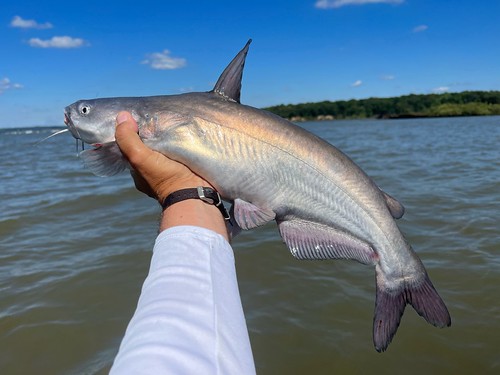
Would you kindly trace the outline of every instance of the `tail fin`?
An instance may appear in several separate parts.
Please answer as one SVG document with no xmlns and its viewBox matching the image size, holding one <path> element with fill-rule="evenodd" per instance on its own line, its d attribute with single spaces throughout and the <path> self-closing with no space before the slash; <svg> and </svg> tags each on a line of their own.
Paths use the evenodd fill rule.
<svg viewBox="0 0 500 375">
<path fill-rule="evenodd" d="M 427 322 L 437 327 L 442 328 L 451 325 L 451 319 L 448 311 L 442 299 L 438 294 L 428 276 L 429 275 L 425 275 L 425 279 L 417 285 L 405 284 L 404 289 L 398 291 L 384 290 L 382 283 L 377 282 L 377 286 L 375 310 L 373 330 L 373 338 L 375 349 L 379 352 L 385 351 L 390 343 L 396 332 L 400 323 L 401 318 L 407 304 L 411 304 L 419 315 L 423 317 Z"/>
</svg>

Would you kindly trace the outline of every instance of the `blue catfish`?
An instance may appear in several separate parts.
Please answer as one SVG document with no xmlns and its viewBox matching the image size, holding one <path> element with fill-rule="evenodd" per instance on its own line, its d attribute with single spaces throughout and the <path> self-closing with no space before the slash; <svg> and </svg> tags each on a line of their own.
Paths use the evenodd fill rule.
<svg viewBox="0 0 500 375">
<path fill-rule="evenodd" d="M 94 147 L 80 153 L 85 163 L 96 175 L 111 176 L 127 168 L 127 163 L 114 141 L 115 117 L 119 111 L 126 110 L 132 113 L 139 126 L 139 135 L 146 145 L 185 165 L 211 183 L 226 201 L 231 202 L 233 219 L 241 229 L 248 230 L 276 220 L 283 241 L 297 259 L 352 259 L 376 268 L 376 298 L 373 329 L 373 340 L 377 351 L 385 351 L 398 327 L 406 305 L 410 304 L 427 321 L 437 327 L 450 326 L 451 320 L 447 308 L 435 289 L 422 263 L 403 236 L 395 222 L 404 212 L 403 206 L 395 199 L 381 190 L 368 175 L 347 156 L 329 143 L 279 116 L 240 103 L 241 80 L 250 40 L 225 69 L 212 91 L 163 96 L 107 98 L 78 101 L 65 108 L 65 122 L 74 137 Z"/>
</svg>

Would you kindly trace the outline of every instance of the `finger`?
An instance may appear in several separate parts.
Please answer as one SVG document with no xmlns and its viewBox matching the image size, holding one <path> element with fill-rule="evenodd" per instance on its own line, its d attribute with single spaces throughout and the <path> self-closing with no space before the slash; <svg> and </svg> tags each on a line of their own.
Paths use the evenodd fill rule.
<svg viewBox="0 0 500 375">
<path fill-rule="evenodd" d="M 148 156 L 152 151 L 143 143 L 138 134 L 138 126 L 132 115 L 128 112 L 120 112 L 116 119 L 117 126 L 115 132 L 115 139 L 121 151 L 133 166 L 134 166 Z"/>
</svg>

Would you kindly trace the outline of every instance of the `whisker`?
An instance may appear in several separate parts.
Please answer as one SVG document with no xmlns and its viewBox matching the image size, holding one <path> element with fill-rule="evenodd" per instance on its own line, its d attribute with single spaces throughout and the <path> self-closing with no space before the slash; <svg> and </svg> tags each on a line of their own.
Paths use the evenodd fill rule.
<svg viewBox="0 0 500 375">
<path fill-rule="evenodd" d="M 69 131 L 69 129 L 65 129 L 58 131 L 46 137 L 41 140 L 37 141 L 34 145 L 37 145 L 42 142 L 50 138 L 65 132 Z"/>
</svg>

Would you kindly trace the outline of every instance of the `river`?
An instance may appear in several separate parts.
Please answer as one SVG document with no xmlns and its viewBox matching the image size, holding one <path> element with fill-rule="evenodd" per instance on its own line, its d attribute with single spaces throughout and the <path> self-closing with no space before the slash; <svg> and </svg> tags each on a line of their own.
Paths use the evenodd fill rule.
<svg viewBox="0 0 500 375">
<path fill-rule="evenodd" d="M 444 329 L 433 328 L 408 306 L 397 334 L 386 353 L 376 353 L 371 338 L 375 292 L 374 269 L 351 261 L 299 261 L 294 259 L 282 243 L 275 224 L 244 233 L 233 242 L 240 290 L 258 374 L 350 374 L 383 373 L 500 374 L 500 117 L 461 118 L 311 122 L 300 125 L 324 138 L 345 152 L 373 178 L 379 186 L 404 204 L 407 213 L 397 223 L 426 266 L 436 288 L 445 301 L 452 317 L 452 327 Z M 136 191 L 129 176 L 125 174 L 108 178 L 95 177 L 84 168 L 76 156 L 74 140 L 67 134 L 56 136 L 35 147 L 34 142 L 50 134 L 55 128 L 0 129 L 0 374 L 105 374 L 109 370 L 128 322 L 134 311 L 143 281 L 147 273 L 157 229 L 159 210 L 156 203 Z"/>
</svg>

